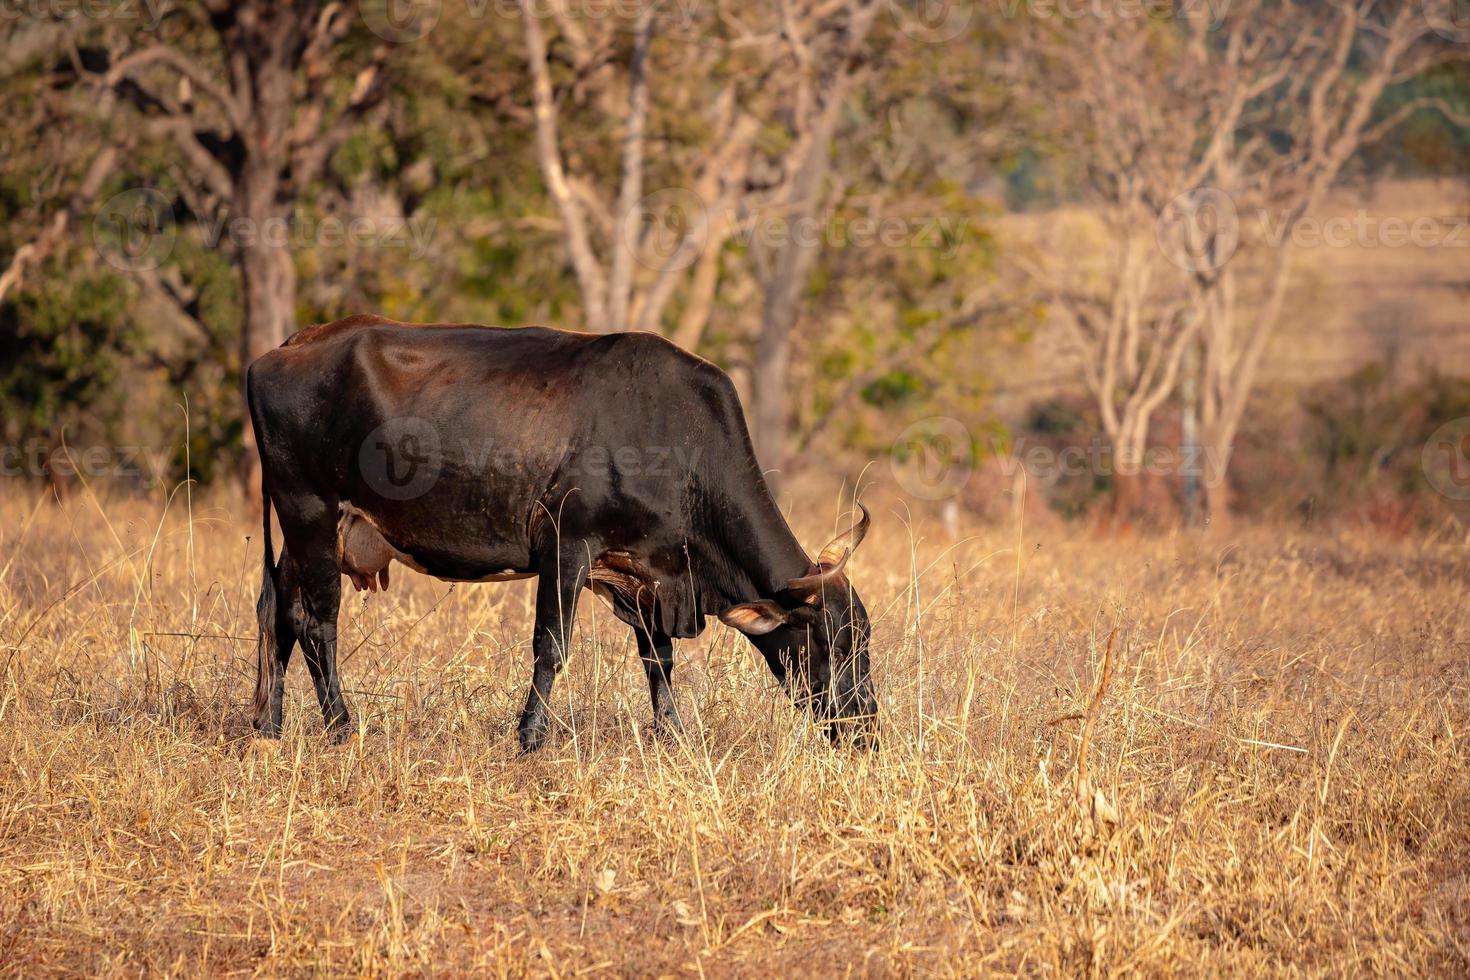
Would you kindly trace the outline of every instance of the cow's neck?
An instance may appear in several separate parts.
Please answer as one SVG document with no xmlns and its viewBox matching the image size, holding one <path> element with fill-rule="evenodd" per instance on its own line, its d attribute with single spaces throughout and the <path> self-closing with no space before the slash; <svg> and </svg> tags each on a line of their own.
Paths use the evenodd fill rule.
<svg viewBox="0 0 1470 980">
<path fill-rule="evenodd" d="M 731 575 L 730 580 L 722 584 L 723 597 L 733 604 L 771 597 L 785 588 L 787 582 L 808 572 L 810 560 L 762 481 L 736 504 L 738 512 L 727 517 L 725 540 L 730 559 L 740 574 Z"/>
</svg>

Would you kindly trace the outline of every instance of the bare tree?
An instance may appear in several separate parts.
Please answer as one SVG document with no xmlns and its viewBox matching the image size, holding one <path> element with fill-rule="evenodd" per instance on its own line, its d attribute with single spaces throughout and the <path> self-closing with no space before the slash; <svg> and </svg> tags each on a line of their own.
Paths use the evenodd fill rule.
<svg viewBox="0 0 1470 980">
<path fill-rule="evenodd" d="M 1451 60 L 1465 60 L 1466 52 L 1437 33 L 1425 6 L 1359 0 L 1304 4 L 1249 0 L 1229 6 L 1222 21 L 1193 20 L 1182 72 L 1196 94 L 1197 112 L 1187 128 L 1202 149 L 1186 177 L 1191 192 L 1182 203 L 1182 229 L 1189 245 L 1175 257 L 1195 273 L 1204 352 L 1199 390 L 1204 450 L 1219 469 L 1204 482 L 1209 519 L 1222 523 L 1229 515 L 1228 461 L 1270 341 L 1279 328 L 1293 265 L 1293 240 L 1302 221 L 1319 205 L 1359 150 L 1383 138 L 1416 110 L 1435 109 L 1462 126 L 1470 121 L 1439 98 L 1412 99 L 1381 118 L 1375 118 L 1385 90 Z"/>
<path fill-rule="evenodd" d="M 1089 209 L 1101 229 L 1100 262 L 1085 263 L 1062 243 L 1089 230 L 1081 216 L 1068 225 L 1061 215 L 1050 220 L 1053 233 L 1035 258 L 1022 261 L 1046 300 L 1057 310 L 1112 449 L 1114 515 L 1125 522 L 1146 515 L 1140 476 L 1152 417 L 1175 388 L 1185 350 L 1199 328 L 1191 312 L 1185 276 L 1156 245 L 1157 215 L 1187 180 L 1191 146 L 1177 124 L 1192 111 L 1189 93 L 1167 85 L 1168 63 L 1157 54 L 1159 29 L 1129 18 L 1101 15 L 1060 22 L 1038 21 L 1021 29 L 1017 51 L 1034 98 L 1046 100 L 1038 115 L 1075 167 Z"/>
<path fill-rule="evenodd" d="M 752 374 L 753 407 L 752 436 L 768 480 L 778 489 L 784 467 L 790 416 L 789 379 L 792 338 L 801 310 L 801 299 L 825 237 L 818 232 L 836 196 L 827 185 L 832 163 L 832 148 L 846 103 L 867 72 L 862 57 L 878 6 L 870 0 L 807 3 L 785 0 L 780 5 L 780 34 L 788 61 L 783 65 L 792 85 L 784 100 L 789 141 L 785 153 L 767 163 L 778 176 L 770 190 L 752 203 L 760 220 L 750 253 L 764 296 L 761 321 L 755 341 Z M 772 218 L 792 233 L 776 236 L 759 233 Z"/>
<path fill-rule="evenodd" d="M 1361 0 L 1242 0 L 1222 8 L 1202 4 L 1179 18 L 1145 19 L 1098 11 L 1087 17 L 1027 25 L 1025 46 L 1048 126 L 1067 150 L 1105 221 L 1108 263 L 1101 290 L 1082 288 L 1054 263 L 1036 263 L 1032 272 L 1064 315 L 1109 438 L 1122 459 L 1142 451 L 1150 416 L 1176 388 L 1183 354 L 1197 337 L 1203 352 L 1198 383 L 1207 510 L 1216 523 L 1228 516 L 1227 463 L 1261 365 L 1281 318 L 1292 266 L 1292 239 L 1300 223 L 1323 199 L 1354 155 L 1418 109 L 1433 108 L 1459 119 L 1440 99 L 1416 99 L 1375 123 L 1375 113 L 1387 88 L 1466 53 L 1437 34 L 1420 5 Z M 1125 508 L 1133 496 L 1126 478 L 1117 484 Z"/>
<path fill-rule="evenodd" d="M 747 88 L 758 88 L 763 80 L 732 73 L 723 80 L 713 80 L 710 67 L 729 53 L 727 41 L 691 36 L 687 23 L 668 46 L 680 77 L 679 85 L 659 84 L 655 40 L 676 14 L 652 0 L 639 5 L 631 20 L 575 17 L 561 0 L 544 5 L 522 0 L 521 12 L 526 58 L 531 71 L 536 159 L 548 194 L 560 217 L 562 236 L 581 296 L 585 326 L 592 331 L 658 330 L 677 286 L 688 282 L 675 340 L 691 350 L 700 342 L 717 282 L 719 253 L 732 228 L 729 218 L 745 188 L 745 169 L 759 123 L 746 106 Z M 707 120 L 705 140 L 661 161 L 664 171 L 657 191 L 648 192 L 647 149 L 654 112 L 692 111 Z M 586 103 L 596 122 L 582 120 L 578 133 L 607 129 L 616 133 L 617 165 L 611 172 L 595 154 L 572 151 L 563 118 L 565 101 Z M 548 12 L 561 48 L 552 56 L 543 22 Z M 706 84 L 715 87 L 708 105 L 690 101 Z M 564 79 L 553 79 L 552 63 L 563 60 L 569 69 Z"/>
<path fill-rule="evenodd" d="M 81 74 L 99 87 L 107 97 L 131 106 L 137 113 L 135 138 L 171 147 L 189 176 L 184 189 L 202 211 L 220 211 L 239 231 L 226 241 L 240 270 L 244 306 L 240 345 L 241 369 L 294 331 L 297 278 L 291 248 L 270 230 L 290 228 L 293 209 L 321 174 L 334 152 L 380 101 L 386 90 L 384 67 L 390 47 L 374 42 L 354 58 L 343 43 L 351 29 L 355 12 L 341 3 L 205 0 L 201 7 L 175 11 L 153 28 L 110 37 L 108 47 L 76 49 L 73 59 Z M 258 484 L 258 461 L 250 426 L 245 426 L 245 479 L 247 490 Z M 179 299 L 176 292 L 154 288 L 156 299 Z M 180 316 L 191 316 L 186 303 L 176 302 Z"/>
</svg>

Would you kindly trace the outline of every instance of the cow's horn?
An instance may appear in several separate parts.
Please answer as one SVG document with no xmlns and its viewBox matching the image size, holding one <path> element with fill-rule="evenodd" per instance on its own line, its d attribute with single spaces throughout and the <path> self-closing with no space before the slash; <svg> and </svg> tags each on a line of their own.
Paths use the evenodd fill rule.
<svg viewBox="0 0 1470 980">
<path fill-rule="evenodd" d="M 826 585 L 834 581 L 841 573 L 851 553 L 847 548 L 831 562 L 827 560 L 831 547 L 823 551 L 823 559 L 812 574 L 789 580 L 786 587 L 788 592 L 807 599 L 819 597 Z"/>
<path fill-rule="evenodd" d="M 848 531 L 836 537 L 824 547 L 817 560 L 818 567 L 825 571 L 828 567 L 845 560 L 846 555 L 856 550 L 864 538 L 870 525 L 871 516 L 864 504 L 857 504 L 862 514 L 861 520 Z"/>
</svg>

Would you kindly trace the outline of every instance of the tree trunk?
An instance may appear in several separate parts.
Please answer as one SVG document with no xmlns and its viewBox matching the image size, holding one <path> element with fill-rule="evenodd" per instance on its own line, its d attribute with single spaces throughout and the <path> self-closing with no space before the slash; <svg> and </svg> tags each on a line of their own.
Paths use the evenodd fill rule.
<svg viewBox="0 0 1470 980">
<path fill-rule="evenodd" d="M 1143 473 L 1118 470 L 1112 475 L 1112 486 L 1105 525 L 1115 530 L 1130 530 L 1142 523 L 1149 523 L 1149 516 L 1146 511 L 1146 498 Z"/>
<path fill-rule="evenodd" d="M 1207 433 L 1202 445 L 1200 483 L 1203 494 L 1205 526 L 1218 530 L 1229 529 L 1232 515 L 1232 495 L 1228 477 L 1230 456 L 1233 450 L 1233 433 L 1228 436 L 1217 432 Z"/>
<path fill-rule="evenodd" d="M 802 292 L 821 246 L 821 235 L 795 235 L 769 256 L 771 268 L 764 285 L 763 321 L 757 340 L 754 373 L 756 449 L 773 494 L 777 494 L 785 462 L 786 427 L 788 411 L 787 379 L 791 338 L 801 307 Z M 821 206 L 820 191 L 830 169 L 830 140 L 836 127 L 841 97 L 846 93 L 846 83 L 828 96 L 833 99 L 827 108 L 806 155 L 799 164 L 788 199 L 793 227 L 817 222 Z"/>
<path fill-rule="evenodd" d="M 254 225 L 256 232 L 248 244 L 241 243 L 241 268 L 244 299 L 244 315 L 241 330 L 242 386 L 246 378 L 249 365 L 261 355 L 281 345 L 294 330 L 297 276 L 289 246 L 283 243 L 269 244 L 260 238 L 264 226 L 261 219 Z M 247 503 L 252 506 L 259 498 L 261 473 L 259 457 L 252 426 L 247 415 L 243 429 L 242 481 Z"/>
<path fill-rule="evenodd" d="M 240 367 L 242 386 L 251 361 L 282 343 L 294 328 L 297 281 L 292 255 L 292 206 L 309 192 L 335 151 L 387 92 L 382 80 L 388 47 L 376 46 L 355 75 L 335 53 L 344 50 L 352 18 L 337 5 L 314 0 L 279 3 L 256 0 L 206 0 L 207 22 L 216 35 L 219 63 L 212 68 L 162 36 L 178 32 L 147 30 L 148 40 L 112 63 L 103 79 L 112 92 L 141 111 L 140 130 L 149 140 L 172 141 L 208 198 L 224 202 L 230 251 L 240 275 L 243 315 L 240 333 Z M 243 426 L 242 480 L 251 505 L 259 500 L 260 463 L 249 419 Z M 151 74 L 176 74 L 180 94 L 175 98 L 150 91 Z M 340 78 L 354 78 L 348 102 L 327 115 Z M 196 113 L 192 100 L 195 94 L 212 106 L 208 113 Z"/>
<path fill-rule="evenodd" d="M 795 318 L 794 300 L 790 312 L 782 310 L 773 314 L 771 308 L 777 304 L 768 301 L 766 319 L 757 339 L 752 375 L 753 415 L 753 436 L 758 458 L 773 496 L 779 493 L 784 473 L 788 406 L 787 387 L 790 352 L 790 321 Z"/>
<path fill-rule="evenodd" d="M 1205 520 L 1206 526 L 1218 530 L 1228 529 L 1232 520 L 1231 501 L 1231 489 L 1223 472 L 1217 482 L 1207 482 L 1204 486 Z"/>
<path fill-rule="evenodd" d="M 1147 417 L 1138 417 L 1126 422 L 1123 431 L 1112 438 L 1112 491 L 1103 525 L 1122 531 L 1159 528 L 1170 522 L 1175 516 L 1174 500 L 1166 481 L 1157 473 L 1150 471 L 1147 465 Z"/>
</svg>

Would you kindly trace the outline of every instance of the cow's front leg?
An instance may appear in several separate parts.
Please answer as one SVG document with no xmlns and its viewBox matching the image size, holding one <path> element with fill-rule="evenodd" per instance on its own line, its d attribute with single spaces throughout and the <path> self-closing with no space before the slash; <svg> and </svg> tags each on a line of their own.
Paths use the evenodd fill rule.
<svg viewBox="0 0 1470 980">
<path fill-rule="evenodd" d="M 667 734 L 679 731 L 680 725 L 670 685 L 673 666 L 673 652 L 672 639 L 660 633 L 651 634 L 638 628 L 635 632 L 639 654 L 647 675 L 654 718 L 654 728 L 657 733 Z"/>
<path fill-rule="evenodd" d="M 537 589 L 535 625 L 532 644 L 534 664 L 531 689 L 519 725 L 519 740 L 523 751 L 530 752 L 540 748 L 548 734 L 552 687 L 556 676 L 564 665 L 569 648 L 577 601 L 587 577 L 587 564 L 584 555 L 569 555 L 540 572 Z"/>
</svg>

